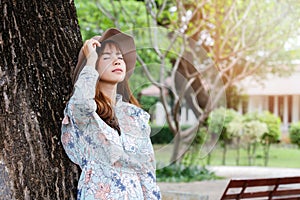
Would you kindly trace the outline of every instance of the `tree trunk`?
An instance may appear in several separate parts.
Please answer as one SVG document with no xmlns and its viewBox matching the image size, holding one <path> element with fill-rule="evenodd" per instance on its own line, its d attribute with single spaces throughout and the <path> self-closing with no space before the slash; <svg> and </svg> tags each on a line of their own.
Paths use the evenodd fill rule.
<svg viewBox="0 0 300 200">
<path fill-rule="evenodd" d="M 269 155 L 271 143 L 270 143 L 268 139 L 266 142 L 266 145 L 265 143 L 263 148 L 264 150 L 264 166 L 268 166 L 269 159 Z"/>
<path fill-rule="evenodd" d="M 60 128 L 65 104 L 72 89 L 71 74 L 76 62 L 78 52 L 82 42 L 76 14 L 75 6 L 73 1 L 19 0 L 0 0 L 1 21 L 0 26 L 0 50 L 1 54 L 0 67 L 0 145 L 1 149 L 0 158 L 0 193 L 1 199 L 52 199 L 75 199 L 79 170 L 77 166 L 70 162 L 65 153 L 60 142 Z"/>
<path fill-rule="evenodd" d="M 179 162 L 181 155 L 179 154 L 180 146 L 180 142 L 181 140 L 180 135 L 181 133 L 179 132 L 175 134 L 174 139 L 174 144 L 172 153 L 170 161 L 170 164 L 174 164 Z"/>
<path fill-rule="evenodd" d="M 236 161 L 236 165 L 239 166 L 240 156 L 240 139 L 241 139 L 238 135 L 237 140 L 237 148 L 236 146 L 237 154 Z"/>
<path fill-rule="evenodd" d="M 227 145 L 225 141 L 224 143 L 223 150 L 222 161 L 222 165 L 226 165 L 226 159 L 227 149 Z"/>
<path fill-rule="evenodd" d="M 251 148 L 251 143 L 249 143 L 247 148 L 248 160 L 248 165 L 251 166 L 252 166 L 252 161 Z"/>
</svg>

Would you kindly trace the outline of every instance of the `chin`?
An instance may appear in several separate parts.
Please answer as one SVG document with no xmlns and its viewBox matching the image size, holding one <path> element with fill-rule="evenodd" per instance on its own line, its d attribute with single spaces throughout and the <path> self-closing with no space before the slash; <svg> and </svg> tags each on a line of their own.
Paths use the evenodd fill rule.
<svg viewBox="0 0 300 200">
<path fill-rule="evenodd" d="M 125 79 L 125 77 L 121 77 L 123 78 L 119 78 L 112 80 L 112 82 L 117 83 L 123 82 Z"/>
<path fill-rule="evenodd" d="M 122 82 L 126 79 L 125 78 L 121 78 L 123 79 L 118 80 L 118 83 Z"/>
</svg>

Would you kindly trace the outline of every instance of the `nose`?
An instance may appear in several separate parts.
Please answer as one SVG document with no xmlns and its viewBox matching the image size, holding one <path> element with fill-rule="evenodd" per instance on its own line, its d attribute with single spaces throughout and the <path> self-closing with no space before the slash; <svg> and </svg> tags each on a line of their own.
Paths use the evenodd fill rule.
<svg viewBox="0 0 300 200">
<path fill-rule="evenodd" d="M 117 58 L 119 57 L 115 57 L 113 63 L 113 65 L 118 66 L 116 65 L 121 65 L 121 63 L 119 59 Z"/>
<path fill-rule="evenodd" d="M 115 62 L 112 64 L 116 66 L 121 64 L 119 60 L 118 59 L 114 61 Z"/>
</svg>

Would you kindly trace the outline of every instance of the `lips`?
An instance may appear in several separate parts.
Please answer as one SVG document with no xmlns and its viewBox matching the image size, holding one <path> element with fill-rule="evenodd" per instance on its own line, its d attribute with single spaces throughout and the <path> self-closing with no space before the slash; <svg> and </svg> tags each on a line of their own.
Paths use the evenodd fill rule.
<svg viewBox="0 0 300 200">
<path fill-rule="evenodd" d="M 112 71 L 113 72 L 123 72 L 123 70 L 119 68 L 117 68 Z"/>
</svg>

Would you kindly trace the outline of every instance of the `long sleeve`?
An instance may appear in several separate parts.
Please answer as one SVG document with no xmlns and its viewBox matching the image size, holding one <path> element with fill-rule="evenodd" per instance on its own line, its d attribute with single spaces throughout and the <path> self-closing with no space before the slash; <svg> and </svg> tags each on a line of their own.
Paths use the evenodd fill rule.
<svg viewBox="0 0 300 200">
<path fill-rule="evenodd" d="M 94 99 L 95 95 L 96 85 L 98 78 L 99 75 L 95 68 L 91 66 L 85 66 L 81 72 L 75 84 L 74 88 L 74 92 L 70 100 L 71 104 L 72 104 L 79 107 L 77 108 L 80 109 L 81 114 L 87 114 L 85 115 L 92 114 L 91 113 L 96 111 L 96 103 Z"/>
<path fill-rule="evenodd" d="M 79 77 L 74 87 L 74 92 L 64 111 L 64 118 L 62 122 L 62 133 L 61 137 L 62 143 L 67 154 L 72 161 L 82 167 L 85 165 L 86 160 L 85 156 L 85 152 L 86 148 L 82 148 L 85 146 L 84 138 L 84 134 L 82 126 L 87 122 L 88 117 L 84 117 L 85 113 L 92 113 L 96 108 L 94 99 L 95 91 L 95 86 L 98 76 L 98 74 L 94 67 L 89 66 L 85 66 L 81 72 Z M 79 114 L 78 110 L 81 110 L 81 113 Z M 82 118 L 77 115 L 81 115 L 82 113 Z M 90 88 L 89 90 L 85 90 L 86 88 Z"/>
<path fill-rule="evenodd" d="M 65 141 L 64 147 L 68 150 L 66 152 L 73 158 L 70 158 L 82 167 L 86 164 L 86 160 L 91 160 L 96 156 L 102 155 L 101 160 L 102 164 L 107 164 L 111 166 L 116 165 L 124 167 L 124 168 L 129 167 L 141 170 L 140 163 L 131 158 L 125 153 L 119 136 L 117 132 L 106 124 L 99 116 L 96 112 L 95 91 L 96 84 L 98 77 L 98 73 L 92 66 L 85 66 L 83 70 L 82 70 L 76 83 L 74 92 L 69 102 L 65 111 L 66 117 L 67 117 L 66 122 L 72 122 L 64 124 L 65 128 L 69 125 L 69 129 L 75 133 L 67 137 L 73 137 L 71 143 L 66 143 L 68 140 L 62 140 Z"/>
</svg>

